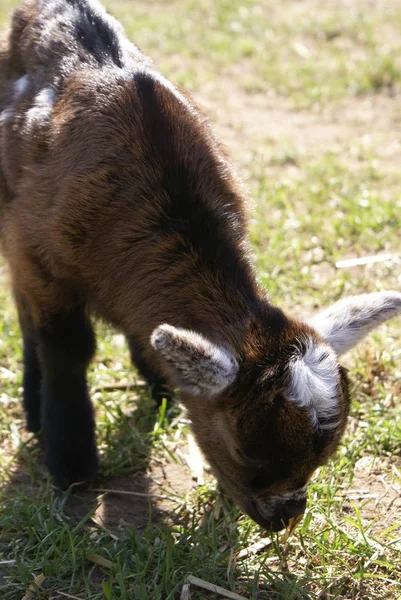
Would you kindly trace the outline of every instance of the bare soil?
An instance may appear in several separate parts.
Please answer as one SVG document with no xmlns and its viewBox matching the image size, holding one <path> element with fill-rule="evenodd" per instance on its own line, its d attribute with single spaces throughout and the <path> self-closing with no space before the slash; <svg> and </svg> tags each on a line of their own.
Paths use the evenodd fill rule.
<svg viewBox="0 0 401 600">
<path fill-rule="evenodd" d="M 201 93 L 197 97 L 198 102 L 211 119 L 218 136 L 228 149 L 235 163 L 239 166 L 253 159 L 249 149 L 268 147 L 283 151 L 288 145 L 301 155 L 318 156 L 326 152 L 336 152 L 347 146 L 359 143 L 366 148 L 372 148 L 383 162 L 382 167 L 389 171 L 393 168 L 398 168 L 401 162 L 401 107 L 397 98 L 381 95 L 351 98 L 338 105 L 322 110 L 293 110 L 284 101 L 261 94 L 246 94 L 230 79 L 218 82 L 212 94 Z M 224 96 L 224 103 L 218 100 Z"/>
<path fill-rule="evenodd" d="M 394 516 L 401 513 L 401 485 L 400 481 L 401 463 L 401 457 L 394 457 L 390 459 L 379 457 L 366 456 L 359 459 L 355 465 L 352 486 L 345 493 L 345 501 L 342 507 L 342 511 L 354 515 L 353 504 L 358 506 L 364 527 L 368 527 L 369 532 L 380 536 L 389 527 L 394 526 Z M 401 535 L 401 525 L 396 529 Z"/>
<path fill-rule="evenodd" d="M 116 477 L 107 481 L 107 489 L 114 490 L 113 492 L 100 495 L 100 500 L 93 518 L 99 525 L 111 530 L 115 530 L 122 525 L 130 525 L 139 530 L 145 528 L 149 522 L 164 522 L 175 521 L 175 511 L 182 507 L 186 495 L 194 487 L 194 482 L 188 468 L 180 462 L 169 462 L 159 463 L 152 461 L 146 473 L 146 478 L 133 476 L 129 477 Z M 138 492 L 144 496 L 137 496 Z"/>
</svg>

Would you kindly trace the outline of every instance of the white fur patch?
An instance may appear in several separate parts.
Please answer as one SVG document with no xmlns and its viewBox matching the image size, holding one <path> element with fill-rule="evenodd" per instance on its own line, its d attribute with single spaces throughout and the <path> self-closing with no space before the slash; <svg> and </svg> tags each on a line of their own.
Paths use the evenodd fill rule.
<svg viewBox="0 0 401 600">
<path fill-rule="evenodd" d="M 48 124 L 49 119 L 56 99 L 56 94 L 54 88 L 48 87 L 40 91 L 35 98 L 33 107 L 26 112 L 26 127 L 28 130 L 34 127 L 40 126 Z"/>
<path fill-rule="evenodd" d="M 13 96 L 12 97 L 13 102 L 17 102 L 25 92 L 27 90 L 29 83 L 29 75 L 25 75 L 16 80 L 14 84 Z M 9 124 L 13 119 L 15 113 L 14 108 L 10 107 L 0 112 L 0 126 Z"/>
<path fill-rule="evenodd" d="M 10 108 L 7 108 L 0 113 L 0 125 L 5 125 L 9 123 L 13 118 L 14 114 L 14 110 Z"/>
<path fill-rule="evenodd" d="M 16 101 L 19 100 L 21 96 L 25 93 L 29 86 L 29 77 L 28 75 L 24 75 L 17 80 L 14 85 L 14 94 L 13 98 L 15 102 Z"/>
<path fill-rule="evenodd" d="M 163 324 L 155 329 L 151 337 L 151 344 L 162 356 L 170 366 L 179 380 L 183 390 L 194 395 L 213 396 L 221 392 L 236 379 L 238 369 L 238 365 L 234 357 L 226 349 L 211 342 L 200 334 L 192 331 Z"/>
<path fill-rule="evenodd" d="M 290 382 L 287 392 L 290 398 L 299 406 L 308 410 L 314 427 L 334 428 L 338 423 L 332 419 L 336 416 L 338 408 L 338 395 L 339 373 L 336 355 L 328 345 L 318 344 L 311 340 L 306 343 L 306 349 L 296 346 L 296 352 L 289 362 Z"/>
<path fill-rule="evenodd" d="M 394 291 L 384 291 L 375 293 L 359 295 L 341 300 L 311 319 L 310 323 L 338 354 L 342 354 L 354 346 L 370 331 L 385 321 L 397 315 L 401 310 L 401 293 Z"/>
</svg>

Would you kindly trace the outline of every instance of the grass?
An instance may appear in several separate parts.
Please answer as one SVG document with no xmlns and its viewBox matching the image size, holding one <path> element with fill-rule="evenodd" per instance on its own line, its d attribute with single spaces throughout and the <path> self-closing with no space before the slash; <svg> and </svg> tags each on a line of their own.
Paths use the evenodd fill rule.
<svg viewBox="0 0 401 600">
<path fill-rule="evenodd" d="M 368 12 L 362 2 L 350 7 L 346 4 L 336 6 L 329 2 L 289 2 L 282 9 L 270 0 L 259 2 L 251 0 L 222 0 L 218 1 L 176 0 L 172 2 L 153 3 L 150 12 L 147 3 L 120 2 L 109 4 L 134 34 L 138 44 L 159 57 L 161 66 L 168 69 L 176 65 L 177 54 L 187 60 L 181 61 L 175 78 L 193 88 L 222 77 L 241 75 L 240 87 L 247 92 L 269 92 L 287 99 L 295 106 L 308 106 L 342 98 L 346 95 L 359 95 L 378 91 L 391 92 L 399 85 L 401 73 L 399 28 L 400 14 L 396 3 L 374 3 Z"/>
<path fill-rule="evenodd" d="M 38 575 L 46 577 L 34 596 L 41 599 L 177 599 L 189 573 L 249 598 L 276 600 L 401 598 L 401 417 L 400 322 L 395 320 L 380 329 L 342 361 L 350 368 L 354 399 L 347 432 L 337 456 L 316 474 L 310 487 L 307 514 L 295 534 L 284 545 L 276 534 L 261 552 L 241 559 L 239 554 L 266 534 L 219 495 L 213 478 L 208 475 L 203 485 L 191 488 L 191 477 L 183 461 L 189 427 L 179 404 L 156 412 L 129 362 L 128 353 L 119 334 L 102 325 L 98 325 L 98 351 L 89 376 L 97 412 L 101 473 L 97 487 L 144 494 L 140 496 L 89 492 L 75 496 L 58 492 L 46 475 L 38 442 L 25 433 L 21 408 L 21 342 L 15 313 L 2 268 L 0 298 L 0 599 L 21 599 Z M 335 267 L 339 259 L 382 253 L 399 254 L 401 157 L 397 144 L 400 132 L 399 105 L 400 2 L 347 3 L 318 2 L 314 0 L 274 2 L 176 0 L 172 2 L 112 2 L 114 13 L 123 20 L 130 36 L 164 68 L 165 73 L 210 101 L 210 108 L 250 192 L 250 234 L 259 276 L 275 302 L 300 315 L 347 294 L 401 287 L 401 260 L 345 269 Z M 217 597 L 192 586 L 192 600 Z M 0 23 L 5 23 L 12 2 L 1 2 Z M 286 128 L 272 135 L 279 111 Z M 262 106 L 262 119 L 248 107 L 257 100 Z M 235 111 L 229 100 L 238 100 L 242 112 Z M 362 120 L 367 105 L 372 113 L 369 121 Z M 328 121 L 330 132 L 321 138 Z"/>
</svg>

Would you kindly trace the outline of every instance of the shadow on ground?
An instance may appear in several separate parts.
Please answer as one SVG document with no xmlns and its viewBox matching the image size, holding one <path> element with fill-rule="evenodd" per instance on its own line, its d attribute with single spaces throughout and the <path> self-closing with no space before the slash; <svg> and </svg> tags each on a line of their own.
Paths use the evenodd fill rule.
<svg viewBox="0 0 401 600">
<path fill-rule="evenodd" d="M 132 456 L 123 457 L 124 463 L 132 465 L 121 469 L 117 466 L 116 471 L 130 471 L 123 474 L 107 476 L 101 474 L 103 464 L 109 467 L 113 462 L 112 450 L 106 446 L 100 450 L 101 472 L 88 490 L 70 492 L 66 506 L 66 515 L 82 519 L 91 511 L 92 515 L 91 522 L 104 529 L 115 531 L 122 525 L 131 526 L 140 531 L 151 523 L 175 522 L 177 518 L 177 511 L 183 504 L 185 496 L 194 485 L 190 470 L 180 459 L 175 460 L 158 457 L 157 453 L 153 456 L 151 452 L 152 446 L 151 435 L 157 415 L 157 408 L 146 406 L 147 418 L 143 418 L 143 404 L 151 400 L 140 399 L 137 407 L 121 422 L 121 432 L 118 427 L 114 432 L 115 444 L 121 438 L 128 427 L 139 430 L 142 448 L 127 448 L 127 453 L 132 452 Z M 43 451 L 39 440 L 31 440 L 29 444 L 29 456 L 22 449 L 21 456 L 12 463 L 9 480 L 1 491 L 2 498 L 15 498 L 23 492 L 25 496 L 35 498 L 48 475 L 44 462 Z M 63 494 L 55 489 L 54 494 Z"/>
</svg>

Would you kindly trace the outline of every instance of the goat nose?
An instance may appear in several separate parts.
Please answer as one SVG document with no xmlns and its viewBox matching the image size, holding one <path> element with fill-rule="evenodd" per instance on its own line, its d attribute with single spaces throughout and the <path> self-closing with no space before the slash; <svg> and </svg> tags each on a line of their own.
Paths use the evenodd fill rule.
<svg viewBox="0 0 401 600">
<path fill-rule="evenodd" d="M 295 519 L 303 514 L 306 508 L 306 495 L 299 495 L 296 497 L 292 497 L 285 499 L 258 501 L 248 499 L 246 503 L 246 511 L 253 520 L 266 529 L 271 532 L 276 532 L 286 528 L 289 523 L 291 518 Z"/>
</svg>

